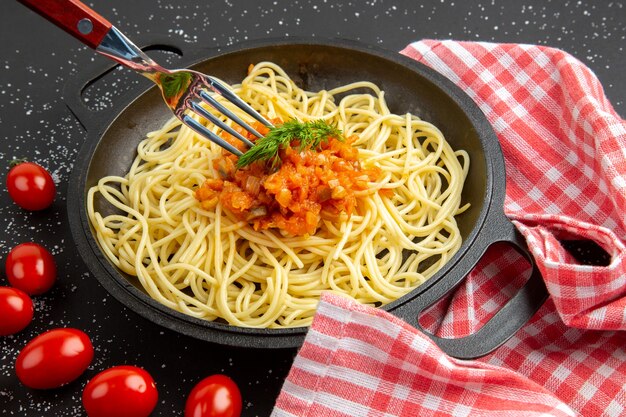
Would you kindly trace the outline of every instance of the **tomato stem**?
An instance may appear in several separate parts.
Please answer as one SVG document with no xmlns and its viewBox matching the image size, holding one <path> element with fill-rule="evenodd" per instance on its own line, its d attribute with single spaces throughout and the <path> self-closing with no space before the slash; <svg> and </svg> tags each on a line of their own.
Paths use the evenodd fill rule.
<svg viewBox="0 0 626 417">
<path fill-rule="evenodd" d="M 24 158 L 18 158 L 11 160 L 9 163 L 9 167 L 12 168 L 22 163 L 28 162 L 28 159 Z"/>
</svg>

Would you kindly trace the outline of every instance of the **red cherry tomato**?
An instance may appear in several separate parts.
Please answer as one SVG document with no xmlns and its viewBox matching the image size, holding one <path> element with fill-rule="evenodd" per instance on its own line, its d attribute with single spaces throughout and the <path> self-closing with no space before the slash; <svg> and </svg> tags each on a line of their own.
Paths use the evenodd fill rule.
<svg viewBox="0 0 626 417">
<path fill-rule="evenodd" d="M 185 410 L 185 417 L 239 417 L 242 409 L 242 399 L 239 389 L 234 381 L 225 375 L 218 374 L 209 376 L 198 383 L 192 390 L 187 400 Z"/>
<path fill-rule="evenodd" d="M 85 333 L 79 330 L 70 328 L 60 328 L 47 331 L 34 338 L 22 349 L 17 358 L 15 366 L 17 377 L 27 387 L 38 389 L 47 389 L 60 387 L 78 378 L 87 368 L 91 362 L 94 354 L 93 347 L 89 338 Z"/>
<path fill-rule="evenodd" d="M 6 179 L 6 183 L 9 194 L 16 204 L 27 210 L 34 211 L 45 209 L 51 205 L 54 200 L 56 192 L 56 188 L 53 179 L 47 170 L 37 164 L 30 162 L 22 162 L 10 169 Z"/>
<path fill-rule="evenodd" d="M 56 279 L 56 265 L 53 257 L 45 248 L 35 243 L 25 243 L 15 246 L 9 253 L 6 259 L 5 268 L 8 280 L 12 286 L 20 289 L 30 295 L 39 295 L 44 293 L 52 287 Z"/>
<path fill-rule="evenodd" d="M 28 295 L 22 291 L 16 288 L 4 287 L 0 287 L 0 336 L 4 336 L 14 334 L 19 332 L 28 326 L 32 320 L 34 311 L 33 305 L 32 301 Z"/>
<path fill-rule="evenodd" d="M 154 381 L 148 372 L 138 367 L 122 365 L 110 368 L 99 373 L 88 382 L 84 389 L 82 397 L 83 405 L 89 417 L 145 417 L 149 416 L 157 404 L 158 394 Z"/>
</svg>

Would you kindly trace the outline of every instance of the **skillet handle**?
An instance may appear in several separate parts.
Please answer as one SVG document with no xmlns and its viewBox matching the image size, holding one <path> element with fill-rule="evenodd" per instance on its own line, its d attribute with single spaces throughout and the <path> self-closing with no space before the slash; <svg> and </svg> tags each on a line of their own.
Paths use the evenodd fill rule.
<svg viewBox="0 0 626 417">
<path fill-rule="evenodd" d="M 429 336 L 444 352 L 453 357 L 461 359 L 474 359 L 488 354 L 503 344 L 528 322 L 549 296 L 541 274 L 530 253 L 525 240 L 515 227 L 511 221 L 502 214 L 497 223 L 488 225 L 498 235 L 489 237 L 491 242 L 487 247 L 498 242 L 509 242 L 526 257 L 531 264 L 532 268 L 531 275 L 526 283 L 493 317 L 476 332 L 464 337 L 451 339 L 438 337 L 429 333 L 419 324 L 418 317 L 427 308 L 456 288 L 466 277 L 455 273 L 453 268 L 443 279 L 446 285 L 438 285 L 391 311 Z"/>
<path fill-rule="evenodd" d="M 81 70 L 64 85 L 62 94 L 64 102 L 71 112 L 78 120 L 86 131 L 90 132 L 95 129 L 100 128 L 104 121 L 100 111 L 89 108 L 83 98 L 86 89 L 109 74 L 119 65 L 107 59 L 97 59 L 93 65 Z M 137 43 L 143 51 L 163 51 L 173 53 L 185 58 L 191 55 L 186 45 L 179 43 L 167 36 L 150 34 L 146 40 L 139 38 Z M 142 92 L 153 86 L 153 83 L 142 77 L 136 77 L 140 80 L 137 86 L 130 87 L 128 92 L 119 98 L 120 104 L 119 108 L 123 108 Z M 105 118 L 109 121 L 110 113 Z"/>
</svg>

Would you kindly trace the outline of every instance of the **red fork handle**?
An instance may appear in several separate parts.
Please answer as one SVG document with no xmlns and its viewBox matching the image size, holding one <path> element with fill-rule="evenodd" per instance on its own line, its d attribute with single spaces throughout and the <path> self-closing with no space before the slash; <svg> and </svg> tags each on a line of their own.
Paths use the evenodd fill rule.
<svg viewBox="0 0 626 417">
<path fill-rule="evenodd" d="M 112 26 L 111 23 L 90 8 L 78 0 L 18 0 L 18 1 L 47 19 L 79 40 L 90 47 L 95 49 L 100 43 L 106 34 Z"/>
</svg>

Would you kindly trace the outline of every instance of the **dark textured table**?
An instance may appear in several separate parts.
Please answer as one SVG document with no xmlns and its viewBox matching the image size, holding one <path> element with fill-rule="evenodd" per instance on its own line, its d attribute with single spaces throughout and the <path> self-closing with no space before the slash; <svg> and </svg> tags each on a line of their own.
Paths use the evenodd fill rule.
<svg viewBox="0 0 626 417">
<path fill-rule="evenodd" d="M 35 298 L 35 319 L 29 327 L 18 335 L 0 338 L 0 414 L 8 416 L 84 416 L 80 399 L 84 383 L 102 369 L 119 364 L 134 364 L 146 368 L 157 381 L 160 397 L 154 416 L 181 416 L 186 396 L 196 381 L 212 373 L 226 373 L 239 383 L 244 399 L 244 416 L 268 416 L 296 352 L 292 350 L 247 350 L 223 347 L 199 341 L 165 330 L 127 310 L 103 290 L 83 263 L 72 241 L 65 208 L 67 183 L 77 153 L 85 138 L 84 130 L 63 103 L 60 94 L 67 80 L 102 58 L 16 2 L 2 0 L 0 34 L 2 52 L 0 62 L 0 168 L 3 185 L 10 160 L 23 157 L 41 164 L 51 171 L 59 190 L 55 204 L 45 212 L 27 213 L 14 205 L 4 190 L 0 194 L 0 266 L 12 246 L 29 241 L 39 242 L 51 250 L 58 264 L 58 282 L 51 292 Z M 617 112 L 626 116 L 626 52 L 626 3 L 622 1 L 505 1 L 501 0 L 347 1 L 230 1 L 100 0 L 88 3 L 132 38 L 168 35 L 173 41 L 222 47 L 254 39 L 307 36 L 350 39 L 396 51 L 414 41 L 425 38 L 447 38 L 476 41 L 535 43 L 565 49 L 596 72 Z M 52 328 L 69 326 L 83 329 L 91 336 L 96 352 L 95 360 L 82 378 L 58 390 L 40 391 L 28 390 L 18 383 L 12 367 L 20 348 L 35 335 Z M 86 96 L 104 112 L 139 78 L 122 69 Z M 577 249 L 580 257 L 596 263 L 593 247 L 590 251 Z M 0 285 L 7 285 L 3 265 L 0 269 Z"/>
</svg>

